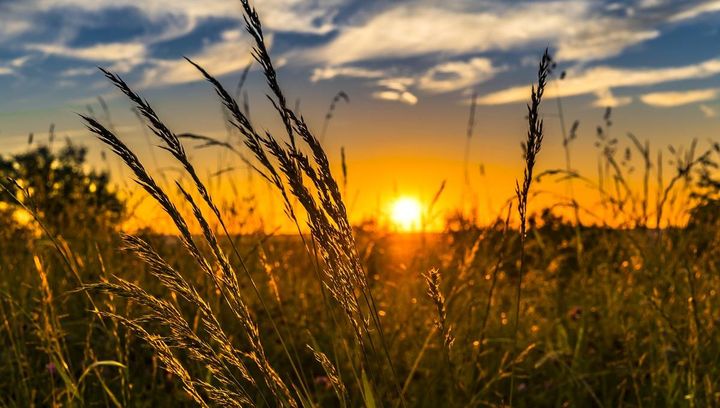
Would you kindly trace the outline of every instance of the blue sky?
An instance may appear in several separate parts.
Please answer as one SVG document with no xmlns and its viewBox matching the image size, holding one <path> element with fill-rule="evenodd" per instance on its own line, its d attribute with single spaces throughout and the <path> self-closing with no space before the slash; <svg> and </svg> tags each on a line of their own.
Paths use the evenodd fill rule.
<svg viewBox="0 0 720 408">
<path fill-rule="evenodd" d="M 566 96 L 595 95 L 597 106 L 627 104 L 634 100 L 653 106 L 704 103 L 711 108 L 720 71 L 720 1 L 543 1 L 521 2 L 453 1 L 261 0 L 256 3 L 273 44 L 273 54 L 289 74 L 289 80 L 301 79 L 319 84 L 349 77 L 361 96 L 410 104 L 430 95 L 467 92 L 472 86 L 481 89 L 481 104 L 513 103 L 523 99 L 526 92 L 514 94 L 512 88 L 528 84 L 528 66 L 533 66 L 540 50 L 548 45 L 569 75 L 560 92 Z M 199 80 L 197 75 L 181 58 L 184 54 L 192 57 L 220 76 L 237 73 L 249 62 L 248 42 L 242 28 L 238 1 L 230 0 L 193 1 L 189 0 L 4 0 L 0 4 L 0 84 L 6 96 L 1 105 L 4 111 L 12 110 L 12 100 L 20 99 L 20 105 L 62 103 L 97 94 L 102 87 L 94 67 L 100 65 L 122 74 L 140 88 L 166 88 Z M 685 95 L 657 93 L 672 90 L 688 91 Z"/>
<path fill-rule="evenodd" d="M 720 0 L 677 1 L 661 0 L 610 1 L 334 0 L 256 0 L 282 80 L 292 98 L 301 98 L 303 112 L 318 129 L 331 98 L 341 88 L 350 95 L 351 104 L 340 106 L 333 123 L 331 149 L 347 146 L 357 159 L 372 162 L 391 155 L 420 160 L 429 156 L 452 167 L 461 157 L 470 90 L 478 92 L 478 138 L 473 160 L 501 162 L 518 158 L 518 143 L 524 135 L 523 110 L 539 55 L 548 46 L 567 78 L 548 87 L 547 98 L 562 96 L 568 124 L 577 117 L 587 131 L 587 141 L 577 143 L 580 154 L 591 154 L 593 132 L 606 106 L 613 106 L 619 131 L 631 130 L 652 139 L 656 145 L 688 144 L 692 137 L 706 139 L 717 135 L 720 110 Z M 28 132 L 42 133 L 54 122 L 60 133 L 93 144 L 74 113 L 96 105 L 98 95 L 109 102 L 118 129 L 136 138 L 140 131 L 127 105 L 94 68 L 101 65 L 119 74 L 151 100 L 177 130 L 221 134 L 224 128 L 219 106 L 210 89 L 181 57 L 188 55 L 232 87 L 249 61 L 249 37 L 245 34 L 238 0 L 0 0 L 0 145 L 3 153 L 22 148 Z M 259 118 L 272 118 L 263 99 L 263 80 L 254 68 L 247 86 Z M 551 139 L 548 143 L 551 151 L 559 145 Z M 549 133 L 558 130 L 549 122 Z"/>
</svg>

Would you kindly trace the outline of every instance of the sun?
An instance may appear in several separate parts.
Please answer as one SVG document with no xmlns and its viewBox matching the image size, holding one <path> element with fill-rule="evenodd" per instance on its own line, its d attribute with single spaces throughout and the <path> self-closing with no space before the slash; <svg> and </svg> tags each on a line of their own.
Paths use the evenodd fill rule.
<svg viewBox="0 0 720 408">
<path fill-rule="evenodd" d="M 422 212 L 422 207 L 419 201 L 412 197 L 401 197 L 393 202 L 391 209 L 391 219 L 396 228 L 403 231 L 411 231 L 419 229 L 421 224 Z"/>
</svg>

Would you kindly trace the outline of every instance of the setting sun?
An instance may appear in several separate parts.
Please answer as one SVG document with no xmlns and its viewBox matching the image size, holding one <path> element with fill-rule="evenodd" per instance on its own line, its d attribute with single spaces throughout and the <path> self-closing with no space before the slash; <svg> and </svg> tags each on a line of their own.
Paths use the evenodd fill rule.
<svg viewBox="0 0 720 408">
<path fill-rule="evenodd" d="M 421 203 L 416 199 L 412 197 L 400 197 L 392 204 L 391 215 L 391 219 L 393 223 L 399 230 L 406 231 L 411 231 L 420 228 L 422 213 Z"/>
</svg>

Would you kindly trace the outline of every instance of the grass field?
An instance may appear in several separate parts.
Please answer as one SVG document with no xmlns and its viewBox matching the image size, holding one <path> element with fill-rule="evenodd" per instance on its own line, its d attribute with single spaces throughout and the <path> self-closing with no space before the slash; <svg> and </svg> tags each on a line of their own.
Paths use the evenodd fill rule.
<svg viewBox="0 0 720 408">
<path fill-rule="evenodd" d="M 241 154 L 276 193 L 278 207 L 298 233 L 233 232 L 235 224 L 254 215 L 220 205 L 186 153 L 184 143 L 193 136 L 174 134 L 145 100 L 112 71 L 104 74 L 132 103 L 158 145 L 172 156 L 184 174 L 182 184 L 151 173 L 111 126 L 90 115 L 79 117 L 122 163 L 143 197 L 154 201 L 174 227 L 172 235 L 145 228 L 127 236 L 120 226 L 130 210 L 115 194 L 107 174 L 82 170 L 85 151 L 79 147 L 41 147 L 0 162 L 0 174 L 4 175 L 0 224 L 0 406 L 114 406 L 118 407 L 237 406 L 359 406 L 372 407 L 515 406 L 519 407 L 714 406 L 720 404 L 720 346 L 715 329 L 720 318 L 717 183 L 713 177 L 720 146 L 669 151 L 675 171 L 662 175 L 663 160 L 633 136 L 620 142 L 600 127 L 597 136 L 602 159 L 600 180 L 573 172 L 569 163 L 557 163 L 557 170 L 537 174 L 535 163 L 543 160 L 543 92 L 555 66 L 547 51 L 539 63 L 534 87 L 528 89 L 527 133 L 516 195 L 490 225 L 479 226 L 463 213 L 447 218 L 443 232 L 392 233 L 372 222 L 350 225 L 341 175 L 335 176 L 320 141 L 286 100 L 266 45 L 259 16 L 243 1 L 248 32 L 255 41 L 254 55 L 265 76 L 282 133 L 264 133 L 209 71 L 189 60 L 215 91 L 242 142 L 234 145 L 194 134 L 212 147 Z M 585 208 L 570 198 L 545 209 L 532 206 L 537 178 L 553 178 L 569 187 L 582 183 L 595 186 L 600 209 Z M 640 184 L 628 181 L 629 153 L 639 157 Z M 600 221 L 585 225 L 579 217 L 601 210 Z M 573 132 L 563 140 L 566 147 L 575 139 Z"/>
</svg>

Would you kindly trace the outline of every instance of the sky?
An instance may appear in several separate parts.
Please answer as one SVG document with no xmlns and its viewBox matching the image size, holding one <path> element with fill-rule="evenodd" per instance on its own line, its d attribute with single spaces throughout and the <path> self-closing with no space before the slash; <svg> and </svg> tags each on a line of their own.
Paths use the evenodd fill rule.
<svg viewBox="0 0 720 408">
<path fill-rule="evenodd" d="M 326 111 L 334 95 L 341 90 L 349 95 L 349 103 L 339 102 L 323 142 L 337 168 L 341 148 L 345 148 L 349 170 L 347 199 L 356 220 L 383 212 L 394 196 L 412 195 L 427 203 L 445 180 L 441 208 L 478 207 L 488 220 L 513 192 L 514 180 L 522 174 L 520 143 L 526 134 L 525 107 L 541 53 L 548 47 L 558 65 L 542 110 L 546 121 L 546 142 L 538 164 L 543 169 L 563 167 L 562 129 L 579 120 L 578 137 L 572 147 L 573 169 L 593 175 L 597 165 L 595 131 L 607 107 L 612 107 L 612 132 L 625 142 L 630 131 L 656 149 L 689 144 L 694 137 L 704 143 L 717 138 L 720 127 L 720 0 L 555 1 L 255 0 L 283 86 L 317 134 L 321 132 Z M 85 131 L 76 113 L 102 112 L 98 97 L 107 102 L 114 128 L 157 169 L 171 165 L 162 152 L 150 153 L 144 131 L 117 90 L 113 90 L 96 68 L 104 67 L 122 76 L 149 101 L 173 130 L 221 137 L 226 131 L 220 106 L 211 89 L 182 57 L 190 57 L 233 88 L 252 57 L 238 0 L 0 0 L 0 155 L 26 150 L 28 132 L 41 142 L 53 123 L 58 134 L 90 147 L 92 165 L 115 167 L 100 160 L 101 146 Z M 253 118 L 267 130 L 277 125 L 256 65 L 250 71 L 246 88 Z M 465 183 L 465 145 L 470 101 L 473 91 L 478 99 L 468 163 L 469 183 Z M 216 171 L 228 159 L 213 151 L 193 151 L 198 167 Z M 538 188 L 562 192 L 549 184 Z"/>
</svg>

